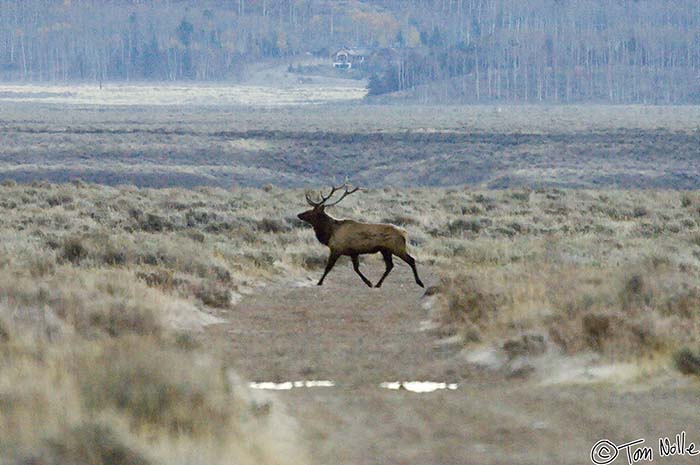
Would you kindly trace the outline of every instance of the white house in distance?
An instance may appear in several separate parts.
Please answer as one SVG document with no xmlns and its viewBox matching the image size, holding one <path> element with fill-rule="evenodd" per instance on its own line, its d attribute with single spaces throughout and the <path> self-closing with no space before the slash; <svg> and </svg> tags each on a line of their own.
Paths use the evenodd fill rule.
<svg viewBox="0 0 700 465">
<path fill-rule="evenodd" d="M 364 50 L 345 48 L 341 48 L 332 55 L 333 65 L 334 68 L 343 69 L 348 69 L 360 66 L 364 63 L 368 53 L 368 51 Z"/>
</svg>

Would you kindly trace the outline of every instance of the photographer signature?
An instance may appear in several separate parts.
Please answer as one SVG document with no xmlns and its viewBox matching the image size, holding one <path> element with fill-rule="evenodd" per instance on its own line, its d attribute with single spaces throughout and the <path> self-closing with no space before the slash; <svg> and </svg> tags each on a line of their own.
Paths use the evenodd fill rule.
<svg viewBox="0 0 700 465">
<path fill-rule="evenodd" d="M 595 443 L 591 449 L 590 456 L 591 461 L 596 465 L 605 465 L 610 464 L 617 458 L 621 451 L 624 451 L 628 465 L 631 465 L 642 461 L 646 461 L 650 462 L 654 460 L 654 449 L 647 446 L 640 446 L 646 441 L 642 438 L 633 441 L 618 445 L 607 439 L 602 439 Z M 692 456 L 700 454 L 700 450 L 697 450 L 694 442 L 688 443 L 686 439 L 686 432 L 682 431 L 680 434 L 676 434 L 673 442 L 667 437 L 661 437 L 658 441 L 658 457 L 681 456 L 687 455 Z"/>
</svg>

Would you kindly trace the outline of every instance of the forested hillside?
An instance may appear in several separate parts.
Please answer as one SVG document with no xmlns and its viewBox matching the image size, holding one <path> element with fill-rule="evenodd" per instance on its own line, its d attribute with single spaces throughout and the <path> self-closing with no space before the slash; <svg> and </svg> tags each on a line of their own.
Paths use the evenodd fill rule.
<svg viewBox="0 0 700 465">
<path fill-rule="evenodd" d="M 700 103 L 700 2 L 696 0 L 530 0 L 517 2 L 504 0 L 234 0 L 230 1 L 124 0 L 0 0 L 0 79 L 8 81 L 213 80 L 236 80 L 247 65 L 264 60 L 288 61 L 292 65 L 311 54 L 327 58 L 340 46 L 363 48 L 372 53 L 363 73 L 370 78 L 370 94 L 381 94 L 401 91 L 406 98 L 421 101 L 603 102 Z"/>
</svg>

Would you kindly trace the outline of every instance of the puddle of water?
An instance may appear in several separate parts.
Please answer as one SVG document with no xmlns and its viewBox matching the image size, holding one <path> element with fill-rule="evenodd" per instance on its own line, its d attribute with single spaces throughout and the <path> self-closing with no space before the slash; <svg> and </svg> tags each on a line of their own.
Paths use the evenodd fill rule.
<svg viewBox="0 0 700 465">
<path fill-rule="evenodd" d="M 379 387 L 392 390 L 404 390 L 417 393 L 424 393 L 433 392 L 439 390 L 456 390 L 459 384 L 453 383 L 436 382 L 426 381 L 410 381 L 408 382 L 386 382 L 380 383 Z M 276 390 L 280 391 L 289 390 L 296 388 L 335 387 L 335 382 L 327 380 L 305 380 L 303 381 L 290 381 L 278 383 L 272 382 L 252 382 L 248 384 L 251 389 L 264 390 Z"/>
<path fill-rule="evenodd" d="M 394 390 L 404 389 L 411 392 L 422 393 L 433 392 L 439 390 L 455 390 L 458 388 L 458 384 L 454 383 L 435 382 L 427 381 L 412 381 L 410 382 L 385 382 L 380 384 L 381 389 L 382 388 Z"/>
<path fill-rule="evenodd" d="M 269 382 L 253 382 L 249 383 L 249 387 L 253 389 L 272 390 L 290 390 L 294 388 L 330 387 L 334 387 L 335 385 L 333 381 L 323 380 L 306 380 L 302 381 L 291 381 L 279 383 Z"/>
</svg>

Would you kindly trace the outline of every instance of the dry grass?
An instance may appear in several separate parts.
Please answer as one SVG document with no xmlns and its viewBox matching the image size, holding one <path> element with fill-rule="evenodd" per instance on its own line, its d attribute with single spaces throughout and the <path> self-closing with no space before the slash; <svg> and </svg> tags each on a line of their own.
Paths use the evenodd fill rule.
<svg viewBox="0 0 700 465">
<path fill-rule="evenodd" d="M 0 258 L 0 458 L 3 463 L 135 463 L 307 463 L 305 446 L 298 444 L 294 425 L 274 399 L 259 403 L 216 354 L 202 349 L 198 334 L 205 325 L 217 321 L 215 313 L 230 306 L 231 293 L 239 286 L 273 273 L 254 245 L 259 242 L 257 223 L 241 223 L 242 238 L 228 244 L 228 234 L 236 234 L 235 223 L 205 207 L 206 193 L 117 190 L 82 185 L 9 185 L 3 186 Z M 178 201 L 192 204 L 178 209 Z"/>
<path fill-rule="evenodd" d="M 43 179 L 58 182 L 80 179 L 107 185 L 131 184 L 148 187 L 242 186 L 261 187 L 267 184 L 291 187 L 317 185 L 347 176 L 365 186 L 449 186 L 466 184 L 491 188 L 519 187 L 632 188 L 699 189 L 697 150 L 699 111 L 697 106 L 480 106 L 409 106 L 342 104 L 267 108 L 220 105 L 220 100 L 212 106 L 184 105 L 189 99 L 174 98 L 181 105 L 176 109 L 154 105 L 136 107 L 107 105 L 81 106 L 25 102 L 0 104 L 0 145 L 5 158 L 0 159 L 0 178 L 26 182 Z M 58 205 L 65 200 L 59 196 L 48 200 Z M 112 93 L 108 86 L 103 92 L 105 96 Z M 150 99 L 139 99 L 141 106 Z M 152 93 L 148 86 L 140 90 Z"/>
<path fill-rule="evenodd" d="M 432 314 L 444 336 L 457 335 L 466 342 L 486 341 L 497 345 L 523 334 L 539 334 L 554 347 L 568 354 L 592 350 L 609 359 L 635 361 L 675 352 L 688 345 L 695 347 L 700 343 L 698 321 L 700 306 L 700 250 L 695 242 L 700 221 L 700 213 L 687 201 L 694 193 L 647 191 L 574 191 L 544 190 L 524 196 L 518 192 L 452 193 L 465 200 L 467 217 L 474 211 L 484 211 L 475 219 L 462 220 L 461 240 L 452 240 L 455 221 L 445 217 L 442 230 L 446 237 L 422 249 L 423 254 L 432 249 L 434 262 L 447 265 L 453 270 L 434 291 L 437 301 Z M 442 242 L 445 250 L 434 250 Z"/>
<path fill-rule="evenodd" d="M 285 415 L 272 403 L 261 416 L 259 405 L 245 393 L 245 386 L 232 386 L 225 367 L 208 355 L 175 348 L 157 340 L 133 336 L 94 341 L 73 338 L 50 342 L 29 336 L 20 328 L 15 328 L 8 339 L 0 343 L 0 441 L 3 463 L 82 463 L 86 464 L 217 463 L 307 463 L 302 446 L 289 443 L 295 433 L 288 426 L 265 417 Z"/>
<path fill-rule="evenodd" d="M 232 297 L 260 282 L 298 280 L 318 273 L 327 252 L 294 216 L 305 208 L 302 191 L 275 188 L 171 190 L 102 187 L 78 183 L 61 185 L 6 183 L 0 190 L 0 455 L 4 463 L 192 463 L 304 463 L 304 451 L 294 445 L 293 428 L 278 405 L 264 406 L 235 384 L 218 357 L 199 348 L 197 331 L 231 307 Z M 463 344 L 490 343 L 506 346 L 510 352 L 551 346 L 567 354 L 592 351 L 614 360 L 635 360 L 675 354 L 676 363 L 685 373 L 695 371 L 700 303 L 700 215 L 696 192 L 525 190 L 486 191 L 458 190 L 386 190 L 367 190 L 348 199 L 333 214 L 371 221 L 391 221 L 406 227 L 420 268 L 438 271 L 439 284 L 429 292 L 437 302 L 431 314 L 442 336 L 459 336 Z"/>
<path fill-rule="evenodd" d="M 569 354 L 585 351 L 595 351 L 611 359 L 632 361 L 678 350 L 686 344 L 698 344 L 698 312 L 700 308 L 700 288 L 697 284 L 697 276 L 668 267 L 640 267 L 634 273 L 621 266 L 606 268 L 588 266 L 550 265 L 543 261 L 540 267 L 513 265 L 501 269 L 481 270 L 478 279 L 473 273 L 456 275 L 442 283 L 437 294 L 444 298 L 435 316 L 448 333 L 463 332 L 465 341 L 484 340 L 497 343 L 524 333 L 540 334 L 554 346 Z"/>
</svg>

